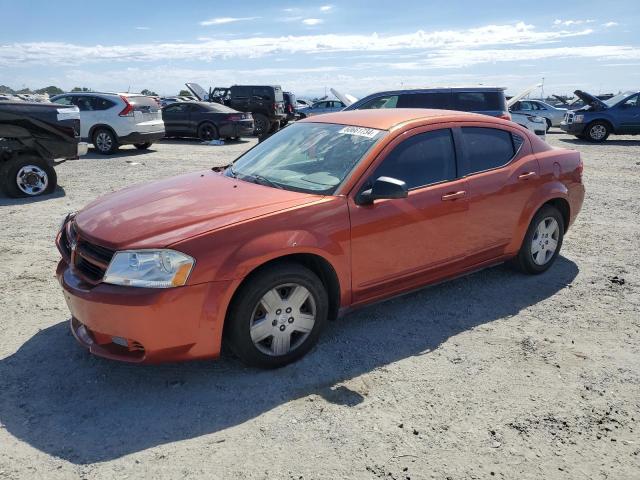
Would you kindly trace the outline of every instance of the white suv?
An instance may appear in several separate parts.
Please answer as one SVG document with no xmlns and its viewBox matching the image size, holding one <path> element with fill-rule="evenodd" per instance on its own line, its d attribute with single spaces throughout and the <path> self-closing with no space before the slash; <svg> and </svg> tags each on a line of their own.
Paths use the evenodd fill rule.
<svg viewBox="0 0 640 480">
<path fill-rule="evenodd" d="M 80 109 L 81 136 L 83 140 L 93 144 L 98 152 L 104 154 L 112 154 L 123 144 L 132 144 L 139 149 L 147 149 L 156 141 L 164 137 L 165 129 L 160 108 L 158 104 L 153 98 L 138 94 L 126 94 L 83 92 L 75 92 L 58 95 L 51 98 L 52 102 L 63 105 L 75 105 Z"/>
</svg>

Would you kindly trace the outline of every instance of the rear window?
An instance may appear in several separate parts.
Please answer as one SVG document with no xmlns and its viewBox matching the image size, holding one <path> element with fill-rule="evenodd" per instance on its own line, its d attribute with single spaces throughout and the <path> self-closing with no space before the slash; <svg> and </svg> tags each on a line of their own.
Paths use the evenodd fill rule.
<svg viewBox="0 0 640 480">
<path fill-rule="evenodd" d="M 274 94 L 274 98 L 276 102 L 283 102 L 284 100 L 283 92 L 281 88 L 282 87 L 276 86 L 274 88 L 273 86 Z"/>
<path fill-rule="evenodd" d="M 442 92 L 444 93 L 422 93 L 406 94 L 400 95 L 397 104 L 397 108 L 420 108 L 443 109 L 454 109 L 451 94 Z"/>
<path fill-rule="evenodd" d="M 506 106 L 503 91 L 497 91 L 495 92 L 455 92 L 453 93 L 455 109 L 457 110 L 473 112 L 474 111 L 506 111 Z"/>
<path fill-rule="evenodd" d="M 461 127 L 465 153 L 467 160 L 467 174 L 471 174 L 500 167 L 505 165 L 510 162 L 517 152 L 522 143 L 522 139 L 518 136 L 515 140 L 509 131 L 491 128 L 473 127 Z"/>
<path fill-rule="evenodd" d="M 159 106 L 157 102 L 152 98 L 144 96 L 126 96 L 127 100 L 132 106 L 135 111 L 141 111 L 145 113 L 150 113 L 159 111 Z"/>
</svg>

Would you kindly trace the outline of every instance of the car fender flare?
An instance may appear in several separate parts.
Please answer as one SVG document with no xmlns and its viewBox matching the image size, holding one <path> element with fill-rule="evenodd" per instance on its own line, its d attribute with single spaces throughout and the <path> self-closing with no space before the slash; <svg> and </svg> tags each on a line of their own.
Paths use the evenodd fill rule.
<svg viewBox="0 0 640 480">
<path fill-rule="evenodd" d="M 93 143 L 93 137 L 96 130 L 99 129 L 103 128 L 108 130 L 111 131 L 117 141 L 119 142 L 119 137 L 115 131 L 112 127 L 106 124 L 95 124 L 90 128 L 88 136 L 88 140 Z"/>
<path fill-rule="evenodd" d="M 569 196 L 569 192 L 566 186 L 561 181 L 554 181 L 544 185 L 535 192 L 529 199 L 525 205 L 518 222 L 511 242 L 506 249 L 506 253 L 511 254 L 516 254 L 520 249 L 528 228 L 534 216 L 542 206 L 552 200 L 560 198 L 570 203 Z"/>
</svg>

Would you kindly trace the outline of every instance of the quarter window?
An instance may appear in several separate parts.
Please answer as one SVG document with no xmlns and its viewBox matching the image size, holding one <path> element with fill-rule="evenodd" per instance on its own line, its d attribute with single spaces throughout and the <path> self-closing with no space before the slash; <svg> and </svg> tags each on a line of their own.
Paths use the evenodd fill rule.
<svg viewBox="0 0 640 480">
<path fill-rule="evenodd" d="M 404 94 L 399 97 L 397 104 L 397 108 L 418 108 L 441 109 L 453 109 L 451 94 L 442 92 L 444 93 L 422 93 Z"/>
<path fill-rule="evenodd" d="M 74 105 L 70 96 L 66 96 L 55 99 L 53 102 L 54 103 L 62 105 L 67 105 L 69 106 Z"/>
<path fill-rule="evenodd" d="M 484 171 L 503 166 L 510 162 L 516 153 L 523 141 L 518 137 L 514 143 L 514 139 L 509 131 L 491 128 L 471 127 L 461 127 L 464 149 L 467 158 L 468 174 Z"/>
<path fill-rule="evenodd" d="M 398 145 L 383 161 L 374 174 L 372 180 L 384 175 L 404 181 L 409 189 L 416 188 L 439 182 L 456 179 L 456 163 L 455 150 L 452 135 L 450 129 L 443 129 L 415 135 Z"/>
<path fill-rule="evenodd" d="M 392 108 L 396 108 L 397 106 L 399 96 L 395 95 L 390 96 L 386 96 L 374 98 L 358 108 L 359 109 L 369 109 Z"/>
</svg>

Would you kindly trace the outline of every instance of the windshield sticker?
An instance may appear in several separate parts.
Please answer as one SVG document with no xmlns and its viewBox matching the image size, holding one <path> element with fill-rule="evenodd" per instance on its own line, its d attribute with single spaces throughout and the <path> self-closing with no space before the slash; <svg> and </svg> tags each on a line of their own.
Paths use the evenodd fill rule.
<svg viewBox="0 0 640 480">
<path fill-rule="evenodd" d="M 338 131 L 339 134 L 343 134 L 359 136 L 365 137 L 371 139 L 375 138 L 380 132 L 380 130 L 373 129 L 360 127 L 348 126 Z"/>
</svg>

